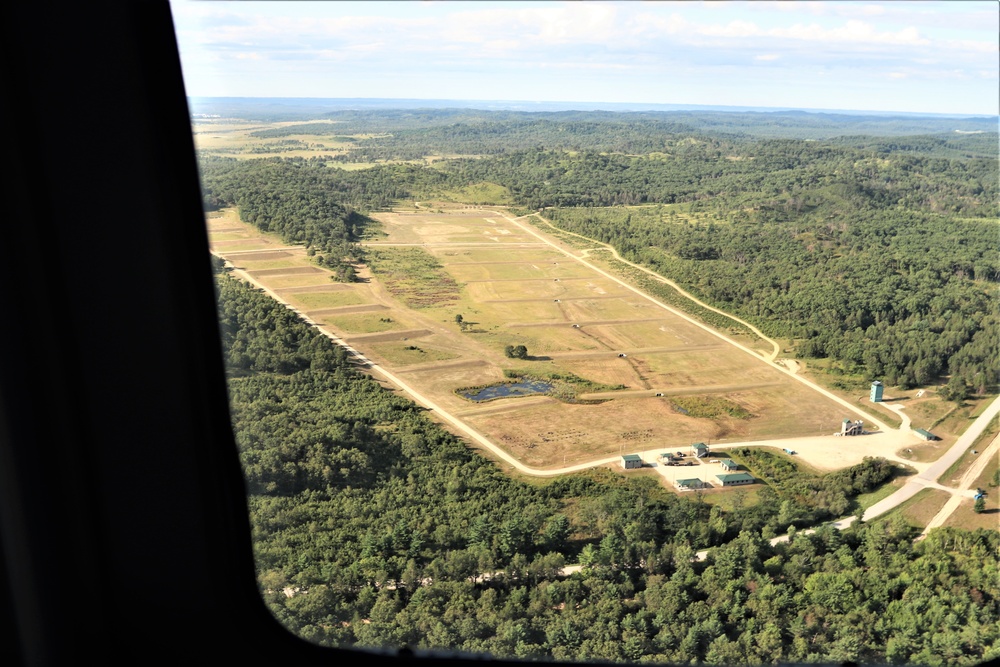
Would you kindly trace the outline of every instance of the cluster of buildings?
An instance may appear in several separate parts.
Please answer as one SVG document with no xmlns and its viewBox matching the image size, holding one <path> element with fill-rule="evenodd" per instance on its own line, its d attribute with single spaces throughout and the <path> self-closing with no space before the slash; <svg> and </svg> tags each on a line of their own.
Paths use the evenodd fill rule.
<svg viewBox="0 0 1000 667">
<path fill-rule="evenodd" d="M 746 471 L 741 471 L 739 464 L 729 458 L 711 462 L 718 464 L 722 471 L 712 473 L 710 481 L 699 478 L 686 478 L 673 480 L 674 487 L 682 491 L 714 487 L 730 487 L 751 484 L 757 480 Z M 641 457 L 635 454 L 621 455 L 620 464 L 623 469 L 635 469 L 643 467 L 644 463 Z M 691 447 L 691 455 L 696 459 L 703 459 L 709 456 L 710 451 L 706 443 L 694 443 Z M 666 453 L 660 456 L 661 461 L 669 461 L 668 465 L 676 465 L 675 461 L 679 455 Z M 686 465 L 693 465 L 692 461 Z M 683 458 L 683 453 L 678 454 Z"/>
<path fill-rule="evenodd" d="M 693 477 L 673 480 L 674 487 L 682 491 L 716 487 L 728 487 L 752 484 L 757 480 L 746 471 L 741 471 L 737 463 L 728 458 L 710 462 L 719 465 L 721 472 L 712 472 L 710 480 Z M 840 432 L 834 435 L 853 436 L 865 434 L 863 421 L 846 418 L 842 422 Z M 686 455 L 682 452 L 661 454 L 659 458 L 666 465 L 695 465 L 694 460 L 681 463 Z M 621 455 L 620 464 L 624 470 L 642 468 L 644 463 L 641 457 L 635 454 Z M 695 460 L 704 459 L 710 455 L 709 446 L 700 442 L 690 445 L 690 454 Z M 883 402 L 884 384 L 875 380 L 871 385 L 869 398 L 872 403 Z M 937 436 L 923 429 L 913 429 L 916 435 L 925 440 L 939 440 Z M 786 454 L 795 454 L 793 450 L 785 449 Z"/>
</svg>

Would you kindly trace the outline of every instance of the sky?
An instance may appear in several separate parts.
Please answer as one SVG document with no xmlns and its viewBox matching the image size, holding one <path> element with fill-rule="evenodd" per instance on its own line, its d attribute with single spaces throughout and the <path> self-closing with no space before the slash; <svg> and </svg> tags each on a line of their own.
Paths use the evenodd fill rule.
<svg viewBox="0 0 1000 667">
<path fill-rule="evenodd" d="M 204 97 L 388 98 L 746 106 L 964 114 L 999 114 L 1000 100 L 1000 4 L 999 0 L 850 2 L 764 1 L 609 2 L 594 0 L 567 2 L 409 1 L 329 2 L 171 0 L 188 96 Z"/>
</svg>

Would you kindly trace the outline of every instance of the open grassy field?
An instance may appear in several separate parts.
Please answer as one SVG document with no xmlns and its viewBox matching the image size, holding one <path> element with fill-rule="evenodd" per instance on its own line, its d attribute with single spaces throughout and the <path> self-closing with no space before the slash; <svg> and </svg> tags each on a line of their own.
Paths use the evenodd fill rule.
<svg viewBox="0 0 1000 667">
<path fill-rule="evenodd" d="M 323 318 L 324 322 L 344 332 L 359 334 L 392 331 L 410 328 L 410 323 L 390 314 L 381 312 L 376 313 L 370 312 L 350 313 L 340 315 L 330 315 Z"/>
<path fill-rule="evenodd" d="M 905 485 L 907 480 L 906 477 L 901 476 L 895 478 L 888 483 L 883 485 L 874 491 L 856 496 L 855 500 L 861 508 L 865 510 L 893 494 Z"/>
<path fill-rule="evenodd" d="M 351 137 L 336 136 L 336 122 L 330 122 L 330 134 L 292 134 L 279 137 L 259 137 L 254 135 L 257 131 L 290 126 L 294 124 L 284 122 L 268 123 L 237 121 L 227 119 L 209 120 L 202 119 L 194 124 L 192 129 L 197 150 L 206 154 L 245 159 L 280 156 L 308 158 L 321 155 L 334 155 L 345 152 L 354 145 Z"/>
<path fill-rule="evenodd" d="M 970 530 L 980 528 L 996 530 L 1000 529 L 1000 487 L 990 486 L 1000 465 L 1000 457 L 994 456 L 991 461 L 975 481 L 973 486 L 984 489 L 987 493 L 985 500 L 985 511 L 978 514 L 973 511 L 974 501 L 970 499 L 964 499 L 961 505 L 948 519 L 944 525 L 958 527 Z"/>
<path fill-rule="evenodd" d="M 455 359 L 459 356 L 445 349 L 429 345 L 420 339 L 412 341 L 372 342 L 369 347 L 371 357 L 383 363 L 392 366 L 403 366 Z"/>
<path fill-rule="evenodd" d="M 938 482 L 949 486 L 957 486 L 959 481 L 981 454 L 983 449 L 989 445 L 998 435 L 998 418 L 994 418 L 980 436 L 966 450 L 958 460 L 953 464 L 939 477 Z"/>
<path fill-rule="evenodd" d="M 311 309 L 331 308 L 366 303 L 365 296 L 354 290 L 339 290 L 332 292 L 308 293 L 294 293 L 287 296 L 288 301 L 302 308 Z"/>
<path fill-rule="evenodd" d="M 736 442 L 834 433 L 846 410 L 761 360 L 646 298 L 579 261 L 580 251 L 555 239 L 539 238 L 497 212 L 457 206 L 422 208 L 376 214 L 384 235 L 367 244 L 372 261 L 358 273 L 370 282 L 331 284 L 329 271 L 313 265 L 303 251 L 283 250 L 279 239 L 258 233 L 228 211 L 210 220 L 209 231 L 218 253 L 229 253 L 221 244 L 243 239 L 262 252 L 232 255 L 232 262 L 251 271 L 254 278 L 340 336 L 422 394 L 530 466 L 552 468 L 635 451 L 683 448 L 694 442 Z M 482 405 L 456 395 L 456 389 L 504 382 L 506 370 L 537 378 L 570 373 L 594 384 L 574 399 L 539 396 L 498 399 Z M 507 358 L 506 346 L 525 345 L 527 359 Z"/>
<path fill-rule="evenodd" d="M 927 488 L 920 491 L 911 498 L 887 513 L 875 519 L 876 522 L 888 521 L 894 516 L 901 516 L 912 528 L 923 529 L 944 506 L 950 497 L 950 493 L 937 489 Z"/>
</svg>

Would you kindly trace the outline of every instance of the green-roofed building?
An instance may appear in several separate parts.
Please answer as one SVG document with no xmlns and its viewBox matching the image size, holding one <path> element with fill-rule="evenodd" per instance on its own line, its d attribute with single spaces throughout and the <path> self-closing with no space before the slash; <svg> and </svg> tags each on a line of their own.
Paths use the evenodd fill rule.
<svg viewBox="0 0 1000 667">
<path fill-rule="evenodd" d="M 740 485 L 751 484 L 756 481 L 754 477 L 748 473 L 744 472 L 738 472 L 740 473 L 724 474 L 718 474 L 714 476 L 719 485 L 725 487 Z"/>
<path fill-rule="evenodd" d="M 635 469 L 640 468 L 644 465 L 640 455 L 630 454 L 621 456 L 621 466 L 625 469 Z"/>
<path fill-rule="evenodd" d="M 940 440 L 940 438 L 932 433 L 924 429 L 916 428 L 918 429 L 913 429 L 915 434 L 922 439 L 928 441 L 933 441 Z"/>
<path fill-rule="evenodd" d="M 695 478 L 691 478 L 689 479 L 683 479 L 677 480 L 673 483 L 677 489 L 682 491 L 699 489 L 703 488 L 705 484 L 701 479 Z"/>
<path fill-rule="evenodd" d="M 719 462 L 722 468 L 728 472 L 738 470 L 739 466 L 737 463 L 730 459 L 723 459 Z"/>
<path fill-rule="evenodd" d="M 709 450 L 708 446 L 704 443 L 699 442 L 691 445 L 692 453 L 698 458 L 703 458 L 709 454 Z"/>
</svg>

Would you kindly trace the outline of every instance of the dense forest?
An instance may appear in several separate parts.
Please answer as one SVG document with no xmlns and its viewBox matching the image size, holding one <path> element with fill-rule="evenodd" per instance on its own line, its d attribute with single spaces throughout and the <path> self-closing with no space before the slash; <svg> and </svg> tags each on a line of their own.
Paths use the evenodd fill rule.
<svg viewBox="0 0 1000 667">
<path fill-rule="evenodd" d="M 790 341 L 799 357 L 829 359 L 828 370 L 842 386 L 874 379 L 905 388 L 947 382 L 942 392 L 955 399 L 996 390 L 1000 352 L 1000 306 L 996 297 L 1000 266 L 997 250 L 998 134 L 981 130 L 902 136 L 901 131 L 941 130 L 944 120 L 912 118 L 869 118 L 788 112 L 775 114 L 555 112 L 537 114 L 424 109 L 340 111 L 327 113 L 327 120 L 258 131 L 260 138 L 367 132 L 336 157 L 241 160 L 206 157 L 202 160 L 207 206 L 237 205 L 245 219 L 309 247 L 348 281 L 369 221 L 364 215 L 406 198 L 433 198 L 480 186 L 480 192 L 504 191 L 523 211 L 536 210 L 559 227 L 613 245 L 623 256 L 669 277 L 708 303 L 743 317 L 771 336 Z M 363 171 L 331 168 L 331 160 L 384 161 Z M 429 155 L 465 155 L 427 165 L 385 161 L 410 160 Z M 770 138 L 777 126 L 798 132 L 797 138 Z M 982 126 L 985 119 L 950 119 L 948 125 Z M 857 134 L 866 129 L 878 130 L 878 137 Z M 824 140 L 801 138 L 826 132 Z"/>
<path fill-rule="evenodd" d="M 510 478 L 431 421 L 419 407 L 354 369 L 348 354 L 260 291 L 221 273 L 218 280 L 221 333 L 227 358 L 234 430 L 246 476 L 261 591 L 277 619 L 304 638 L 327 645 L 440 649 L 530 659 L 688 662 L 754 664 L 782 661 L 877 662 L 960 665 L 1000 656 L 1000 533 L 939 529 L 917 544 L 905 523 L 892 520 L 861 524 L 843 533 L 827 527 L 808 535 L 794 529 L 854 509 L 855 497 L 886 481 L 893 469 L 877 459 L 818 479 L 785 460 L 752 450 L 733 452 L 762 481 L 757 504 L 737 500 L 731 511 L 712 506 L 699 493 L 678 497 L 649 478 L 630 478 L 602 469 L 536 485 Z M 795 534 L 789 542 L 771 545 L 766 538 L 787 530 Z M 560 574 L 566 563 L 581 563 L 579 573 Z M 713 546 L 705 560 L 696 560 L 695 551 Z"/>
</svg>

